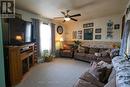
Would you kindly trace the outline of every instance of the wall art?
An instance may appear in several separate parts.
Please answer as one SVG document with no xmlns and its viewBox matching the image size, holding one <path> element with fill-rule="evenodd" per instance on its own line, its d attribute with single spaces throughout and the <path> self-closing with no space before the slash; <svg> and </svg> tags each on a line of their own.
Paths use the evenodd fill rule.
<svg viewBox="0 0 130 87">
<path fill-rule="evenodd" d="M 120 29 L 120 24 L 115 24 L 114 27 L 114 29 Z"/>
<path fill-rule="evenodd" d="M 82 39 L 82 30 L 79 30 L 78 33 L 77 37 L 78 39 Z"/>
<path fill-rule="evenodd" d="M 95 39 L 101 39 L 101 35 L 95 35 Z"/>
<path fill-rule="evenodd" d="M 72 34 L 72 39 L 77 39 L 77 31 L 73 31 Z"/>
<path fill-rule="evenodd" d="M 97 28 L 96 30 L 95 28 L 95 33 L 101 33 L 101 28 Z"/>
<path fill-rule="evenodd" d="M 88 28 L 90 29 L 84 29 L 84 40 L 93 40 L 93 28 Z"/>
</svg>

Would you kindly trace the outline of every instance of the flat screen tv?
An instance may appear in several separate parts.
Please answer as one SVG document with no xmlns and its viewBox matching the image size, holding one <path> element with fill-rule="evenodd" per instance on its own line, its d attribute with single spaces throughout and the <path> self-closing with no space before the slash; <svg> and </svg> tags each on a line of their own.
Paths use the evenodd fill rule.
<svg viewBox="0 0 130 87">
<path fill-rule="evenodd" d="M 14 18 L 16 19 L 11 19 L 9 23 L 10 26 L 8 27 L 10 28 L 9 31 L 9 44 L 12 45 L 22 45 L 27 43 L 31 43 L 31 41 L 32 37 L 31 39 L 32 33 L 32 23 L 30 22 L 19 19 L 18 19 Z"/>
</svg>

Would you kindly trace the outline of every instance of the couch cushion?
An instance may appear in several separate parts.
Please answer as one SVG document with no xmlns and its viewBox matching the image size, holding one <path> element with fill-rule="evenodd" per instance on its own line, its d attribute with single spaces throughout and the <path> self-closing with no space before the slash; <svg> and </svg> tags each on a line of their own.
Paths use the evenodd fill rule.
<svg viewBox="0 0 130 87">
<path fill-rule="evenodd" d="M 114 68 L 113 68 L 111 73 L 108 79 L 108 83 L 110 81 L 115 77 L 116 77 L 116 72 Z"/>
<path fill-rule="evenodd" d="M 102 67 L 98 66 L 99 65 L 95 62 L 93 62 L 91 67 L 89 68 L 88 72 L 92 74 L 97 80 L 99 80 L 99 76 L 101 73 L 101 71 Z"/>
<path fill-rule="evenodd" d="M 116 77 L 115 77 L 107 83 L 104 87 L 116 87 Z"/>
<path fill-rule="evenodd" d="M 87 71 L 88 72 L 83 73 L 80 78 L 81 79 L 91 83 L 92 84 L 93 84 L 99 87 L 103 87 L 105 85 L 99 81 L 91 74 Z"/>
<path fill-rule="evenodd" d="M 99 87 L 95 85 L 90 83 L 91 82 L 84 81 L 86 80 L 79 79 L 74 85 L 74 87 Z M 103 86 L 102 85 L 102 87 L 103 87 Z"/>
<path fill-rule="evenodd" d="M 110 55 L 107 51 L 103 51 L 102 53 L 101 51 L 101 56 L 104 57 L 110 57 Z"/>
<path fill-rule="evenodd" d="M 99 48 L 90 48 L 89 51 L 90 54 L 96 54 L 94 53 L 99 52 Z"/>
</svg>

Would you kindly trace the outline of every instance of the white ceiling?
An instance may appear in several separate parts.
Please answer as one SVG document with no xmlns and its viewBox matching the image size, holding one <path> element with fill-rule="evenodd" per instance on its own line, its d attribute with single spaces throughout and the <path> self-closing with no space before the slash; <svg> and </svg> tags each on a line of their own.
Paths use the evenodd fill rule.
<svg viewBox="0 0 130 87">
<path fill-rule="evenodd" d="M 128 0 L 15 0 L 16 4 L 16 8 L 24 10 L 41 15 L 47 18 L 49 18 L 53 19 L 55 17 L 59 17 L 63 16 L 60 12 L 60 11 L 64 11 L 68 9 L 71 10 L 70 14 L 72 14 L 81 13 L 81 17 L 77 17 L 76 19 L 81 20 L 85 20 L 89 19 L 94 18 L 105 16 L 117 14 L 123 13 L 124 9 L 125 9 L 126 5 L 128 2 Z"/>
</svg>

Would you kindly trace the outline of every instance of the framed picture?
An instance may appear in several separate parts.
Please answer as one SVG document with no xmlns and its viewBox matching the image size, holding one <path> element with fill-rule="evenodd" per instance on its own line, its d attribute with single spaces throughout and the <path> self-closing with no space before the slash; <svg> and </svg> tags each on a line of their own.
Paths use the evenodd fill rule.
<svg viewBox="0 0 130 87">
<path fill-rule="evenodd" d="M 95 39 L 101 39 L 101 35 L 95 35 Z"/>
<path fill-rule="evenodd" d="M 95 33 L 101 33 L 101 28 L 97 28 L 96 30 L 95 28 Z"/>
<path fill-rule="evenodd" d="M 83 24 L 83 28 L 93 27 L 94 25 L 94 23 L 86 23 L 88 24 Z"/>
<path fill-rule="evenodd" d="M 82 39 L 82 30 L 79 30 L 78 33 L 77 37 L 78 39 Z"/>
<path fill-rule="evenodd" d="M 84 40 L 93 40 L 93 28 L 88 28 L 90 29 L 84 29 Z"/>
<path fill-rule="evenodd" d="M 62 34 L 63 32 L 63 27 L 62 26 L 58 26 L 57 28 L 57 32 L 58 34 Z"/>
<path fill-rule="evenodd" d="M 72 33 L 72 37 L 73 39 L 77 39 L 77 31 L 73 31 Z"/>
<path fill-rule="evenodd" d="M 114 27 L 114 29 L 120 29 L 120 24 L 115 24 Z"/>
</svg>

